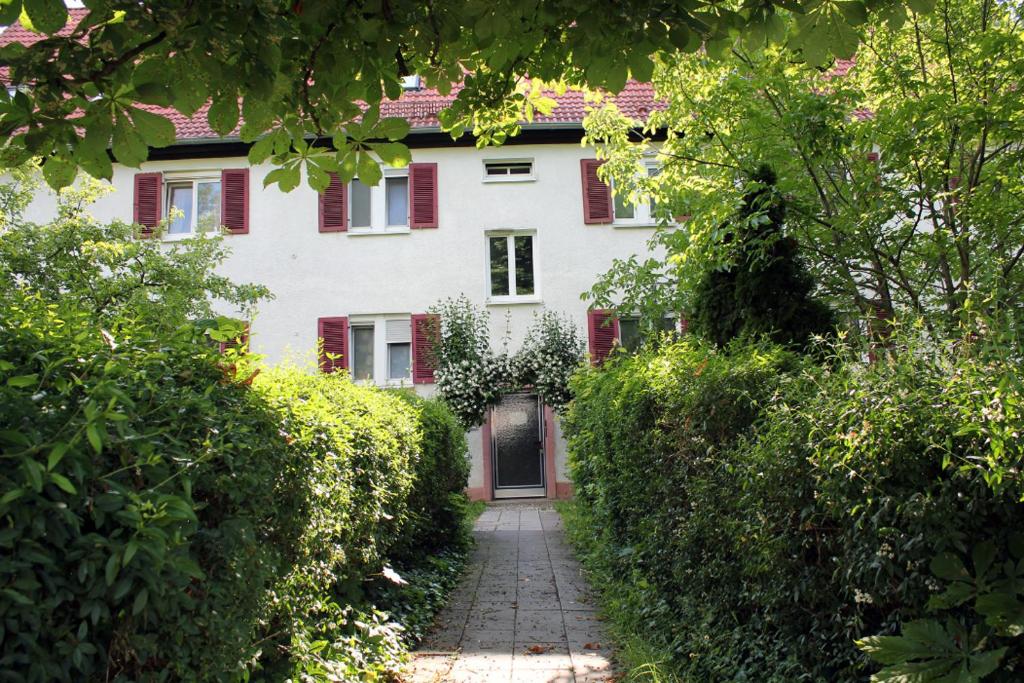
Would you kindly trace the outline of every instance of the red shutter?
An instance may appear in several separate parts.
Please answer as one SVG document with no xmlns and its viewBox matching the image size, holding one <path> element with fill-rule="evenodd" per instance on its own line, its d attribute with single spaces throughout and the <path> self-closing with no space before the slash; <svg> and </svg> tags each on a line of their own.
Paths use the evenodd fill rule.
<svg viewBox="0 0 1024 683">
<path fill-rule="evenodd" d="M 134 175 L 134 209 L 133 222 L 142 226 L 141 237 L 150 237 L 162 218 L 161 203 L 163 188 L 161 173 L 139 173 Z"/>
<path fill-rule="evenodd" d="M 584 224 L 599 224 L 612 222 L 613 218 L 612 201 L 610 187 L 598 177 L 597 170 L 604 162 L 594 159 L 580 159 L 581 171 L 584 213 Z"/>
<path fill-rule="evenodd" d="M 331 172 L 329 186 L 319 196 L 319 232 L 342 232 L 347 231 L 347 184 L 341 182 L 337 174 Z"/>
<path fill-rule="evenodd" d="M 409 168 L 409 184 L 410 228 L 438 228 L 438 206 L 437 163 L 410 163 Z"/>
<path fill-rule="evenodd" d="M 348 368 L 348 336 L 349 326 L 347 317 L 326 317 L 318 319 L 318 337 L 322 342 L 322 353 L 319 360 L 319 365 L 321 372 L 328 373 L 338 370 L 344 370 Z M 337 355 L 333 360 L 327 357 L 328 353 Z"/>
<path fill-rule="evenodd" d="M 434 346 L 440 338 L 440 316 L 433 314 L 415 314 L 411 316 L 412 328 L 412 372 L 414 384 L 425 384 L 434 382 L 434 372 L 436 368 L 436 359 L 434 353 Z"/>
<path fill-rule="evenodd" d="M 679 321 L 679 331 L 681 335 L 686 335 L 688 331 L 689 325 L 689 320 L 682 314 L 680 314 Z"/>
<path fill-rule="evenodd" d="M 221 188 L 221 224 L 232 234 L 245 234 L 249 232 L 249 169 L 227 169 L 222 171 Z"/>
<path fill-rule="evenodd" d="M 590 310 L 588 316 L 589 350 L 592 364 L 599 365 L 610 355 L 619 336 L 619 322 L 613 311 L 605 310 Z"/>
</svg>

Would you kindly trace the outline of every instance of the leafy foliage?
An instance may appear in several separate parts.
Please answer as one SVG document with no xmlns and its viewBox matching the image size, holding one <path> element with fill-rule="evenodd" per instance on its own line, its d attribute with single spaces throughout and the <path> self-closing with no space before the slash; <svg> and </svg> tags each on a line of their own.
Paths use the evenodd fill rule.
<svg viewBox="0 0 1024 683">
<path fill-rule="evenodd" d="M 576 537 L 590 537 L 586 563 L 601 575 L 615 576 L 622 593 L 608 597 L 619 629 L 645 640 L 672 674 L 686 680 L 863 680 L 874 668 L 853 642 L 905 648 L 916 670 L 963 667 L 994 682 L 1019 679 L 1024 649 L 1012 628 L 1018 603 L 1014 539 L 1021 524 L 1020 444 L 997 435 L 1020 432 L 1024 393 L 1015 369 L 1020 360 L 1004 335 L 1007 325 L 974 325 L 969 342 L 946 343 L 912 329 L 897 332 L 886 361 L 863 366 L 861 348 L 838 348 L 826 367 L 819 367 L 774 347 L 750 346 L 714 351 L 692 340 L 612 360 L 604 369 L 582 372 L 574 381 L 575 399 L 564 421 L 570 449 L 570 467 L 579 500 Z M 978 540 L 974 579 L 953 556 L 973 553 Z M 944 609 L 945 619 L 934 619 L 932 609 Z M 902 629 L 906 640 L 889 641 Z M 899 663 L 890 650 L 885 664 Z M 981 601 L 989 591 L 1001 597 Z"/>
<path fill-rule="evenodd" d="M 742 207 L 725 240 L 736 241 L 734 263 L 721 270 L 709 270 L 702 278 L 693 294 L 692 309 L 687 317 L 692 331 L 722 346 L 739 337 L 756 338 L 763 335 L 780 344 L 807 348 L 815 335 L 824 336 L 834 331 L 834 314 L 824 304 L 812 298 L 813 281 L 797 254 L 795 241 L 784 236 L 782 231 L 786 205 L 775 188 L 776 176 L 770 168 L 763 166 L 754 171 L 750 190 L 744 198 Z"/>
<path fill-rule="evenodd" d="M 213 295 L 244 304 L 260 292 L 209 275 L 224 253 L 218 241 L 199 239 L 165 250 L 148 241 L 131 241 L 122 224 L 100 225 L 74 210 L 63 211 L 54 225 L 25 226 L 16 215 L 5 216 L 0 242 L 0 450 L 0 549 L 0 669 L 21 680 L 247 680 L 255 674 L 273 681 L 302 676 L 312 680 L 380 679 L 400 666 L 408 641 L 401 624 L 392 620 L 372 585 L 388 572 L 390 558 L 456 552 L 464 543 L 457 495 L 465 485 L 465 444 L 452 415 L 436 402 L 412 402 L 331 376 L 286 367 L 266 369 L 242 347 L 220 351 L 218 343 L 238 338 L 242 325 L 222 318 L 194 319 L 209 314 Z M 437 597 L 404 609 L 422 623 Z M 449 513 L 424 522 L 436 509 Z"/>
<path fill-rule="evenodd" d="M 417 73 L 445 94 L 460 86 L 454 104 L 438 116 L 453 136 L 472 129 L 482 143 L 503 141 L 537 110 L 550 110 L 551 102 L 539 87 L 542 80 L 620 90 L 630 75 L 645 80 L 651 76 L 650 54 L 678 49 L 693 53 L 705 43 L 710 53 L 721 54 L 741 34 L 754 43 L 786 41 L 814 64 L 824 63 L 831 53 L 849 57 L 858 42 L 858 29 L 871 13 L 897 23 L 908 16 L 903 2 L 769 2 L 753 6 L 734 3 L 711 6 L 692 0 L 654 7 L 642 2 L 572 4 L 507 0 L 499 4 L 452 0 L 439 5 L 403 0 L 352 8 L 327 2 L 264 3 L 247 1 L 131 3 L 93 0 L 79 24 L 67 30 L 68 10 L 55 0 L 12 0 L 0 6 L 0 26 L 19 21 L 42 35 L 30 49 L 16 43 L 3 48 L 0 58 L 14 84 L 31 85 L 0 97 L 0 131 L 10 138 L 5 164 L 15 166 L 31 156 L 43 157 L 45 178 L 55 188 L 70 184 L 78 167 L 98 178 L 111 177 L 110 147 L 117 162 L 134 167 L 146 160 L 149 147 L 164 147 L 175 140 L 172 123 L 150 109 L 170 106 L 182 114 L 204 116 L 214 132 L 252 142 L 251 162 L 272 159 L 279 166 L 267 180 L 286 190 L 297 187 L 303 170 L 314 189 L 326 189 L 329 170 L 376 185 L 380 175 L 373 156 L 397 165 L 408 161 L 409 152 L 399 141 L 409 129 L 406 121 L 379 117 L 379 104 L 402 93 L 401 77 Z M 309 145 L 313 137 L 332 141 L 329 149 Z M 539 80 L 520 81 L 522 73 Z"/>
<path fill-rule="evenodd" d="M 431 310 L 441 317 L 440 340 L 434 351 L 438 361 L 435 376 L 439 394 L 457 415 L 466 429 L 483 424 L 488 407 L 497 403 L 505 392 L 527 389 L 537 393 L 546 404 L 556 408 L 563 408 L 571 398 L 569 379 L 582 362 L 585 346 L 581 332 L 569 317 L 546 310 L 537 315 L 519 350 L 510 353 L 507 337 L 504 350 L 495 353 L 490 344 L 491 326 L 489 313 L 476 307 L 464 295 L 437 303 Z"/>
<path fill-rule="evenodd" d="M 621 303 L 653 318 L 690 307 L 695 286 L 705 272 L 732 264 L 736 245 L 727 241 L 727 227 L 749 189 L 748 179 L 760 164 L 769 164 L 778 175 L 777 189 L 787 200 L 786 237 L 795 239 L 828 303 L 847 316 L 922 317 L 935 329 L 956 330 L 972 296 L 977 306 L 1004 307 L 1021 299 L 1024 210 L 1021 185 L 1023 101 L 1015 84 L 1024 70 L 1024 35 L 1017 6 L 988 0 L 939 3 L 940 9 L 905 23 L 888 21 L 881 12 L 870 18 L 854 63 L 821 70 L 798 62 L 783 50 L 740 45 L 720 59 L 704 53 L 664 55 L 652 77 L 657 94 L 667 101 L 666 109 L 652 112 L 645 123 L 647 132 L 665 131 L 665 142 L 630 139 L 637 125 L 610 106 L 594 112 L 587 121 L 588 137 L 609 160 L 602 168 L 623 193 L 653 199 L 666 222 L 673 216 L 689 216 L 678 227 L 661 230 L 651 240 L 664 258 L 620 259 L 590 293 L 599 306 Z M 655 154 L 662 165 L 658 176 L 641 175 L 644 153 Z"/>
</svg>

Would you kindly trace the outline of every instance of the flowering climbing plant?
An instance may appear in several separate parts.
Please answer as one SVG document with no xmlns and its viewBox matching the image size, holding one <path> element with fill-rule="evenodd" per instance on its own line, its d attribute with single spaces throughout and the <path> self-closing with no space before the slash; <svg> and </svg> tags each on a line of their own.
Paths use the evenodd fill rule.
<svg viewBox="0 0 1024 683">
<path fill-rule="evenodd" d="M 548 311 L 539 314 L 528 332 L 521 348 L 515 353 L 509 351 L 507 337 L 501 351 L 495 352 L 490 345 L 491 320 L 487 311 L 473 305 L 465 295 L 437 302 L 430 310 L 441 319 L 438 340 L 434 347 L 436 366 L 434 377 L 440 397 L 445 401 L 467 429 L 484 423 L 487 409 L 498 402 L 503 394 L 528 388 L 536 392 L 546 404 L 558 409 L 567 404 L 571 397 L 567 381 L 583 359 L 584 346 L 581 332 L 567 316 Z"/>
</svg>

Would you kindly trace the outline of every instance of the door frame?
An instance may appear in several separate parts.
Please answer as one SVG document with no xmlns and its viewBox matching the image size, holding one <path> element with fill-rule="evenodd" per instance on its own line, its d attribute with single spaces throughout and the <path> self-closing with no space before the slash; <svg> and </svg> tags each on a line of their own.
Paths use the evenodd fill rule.
<svg viewBox="0 0 1024 683">
<path fill-rule="evenodd" d="M 498 454 L 493 427 L 493 419 L 494 406 L 488 408 L 482 432 L 484 451 L 484 474 L 486 491 L 489 499 L 528 498 L 543 498 L 550 497 L 554 483 L 554 463 L 553 434 L 548 425 L 549 409 L 535 392 L 511 392 L 507 395 L 522 395 L 532 397 L 536 402 L 537 410 L 541 484 L 537 486 L 523 486 L 497 487 L 497 460 Z"/>
</svg>

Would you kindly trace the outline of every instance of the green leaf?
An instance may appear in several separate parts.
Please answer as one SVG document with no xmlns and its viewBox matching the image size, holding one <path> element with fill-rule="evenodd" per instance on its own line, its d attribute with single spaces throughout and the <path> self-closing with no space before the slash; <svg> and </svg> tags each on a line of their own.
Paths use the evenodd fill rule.
<svg viewBox="0 0 1024 683">
<path fill-rule="evenodd" d="M 379 183 L 382 177 L 382 171 L 377 161 L 369 154 L 365 152 L 360 152 L 357 164 L 357 172 L 360 181 L 366 185 L 375 186 Z"/>
<path fill-rule="evenodd" d="M 26 491 L 21 488 L 16 488 L 6 492 L 0 499 L 0 505 L 6 505 L 23 496 Z"/>
<path fill-rule="evenodd" d="M 944 552 L 933 558 L 930 563 L 930 569 L 933 574 L 939 578 L 951 581 L 961 579 L 970 578 L 960 558 L 956 555 L 950 552 Z"/>
<path fill-rule="evenodd" d="M 148 158 L 148 149 L 142 137 L 131 124 L 126 116 L 118 116 L 113 132 L 112 150 L 116 160 L 128 167 L 137 168 Z"/>
<path fill-rule="evenodd" d="M 133 615 L 138 615 L 146 606 L 148 599 L 148 588 L 143 588 L 137 595 L 133 603 L 132 612 Z"/>
<path fill-rule="evenodd" d="M 935 7 L 935 0 L 907 0 L 907 6 L 916 13 L 929 13 L 933 11 Z"/>
<path fill-rule="evenodd" d="M 290 165 L 292 166 L 278 168 L 270 171 L 264 179 L 264 187 L 277 183 L 282 191 L 288 192 L 296 188 L 301 181 L 301 174 L 298 165 Z"/>
<path fill-rule="evenodd" d="M 858 1 L 846 1 L 844 2 L 837 2 L 836 5 L 846 21 L 852 26 L 858 26 L 867 22 L 868 18 L 867 10 L 864 4 Z"/>
<path fill-rule="evenodd" d="M 100 431 L 95 423 L 91 423 L 87 425 L 86 430 L 87 439 L 97 453 L 98 454 L 102 452 L 102 441 Z"/>
<path fill-rule="evenodd" d="M 108 587 L 113 585 L 118 573 L 120 565 L 118 554 L 116 552 L 108 558 L 105 567 L 105 580 Z"/>
<path fill-rule="evenodd" d="M 38 374 L 31 374 L 29 375 L 21 375 L 8 378 L 7 383 L 8 386 L 18 388 L 33 386 L 38 383 Z"/>
<path fill-rule="evenodd" d="M 54 472 L 50 472 L 48 476 L 52 482 L 58 486 L 62 490 L 72 495 L 77 494 L 77 490 L 70 480 L 58 473 Z"/>
<path fill-rule="evenodd" d="M 22 5 L 21 0 L 0 0 L 0 25 L 9 26 L 17 21 L 22 10 Z"/>
<path fill-rule="evenodd" d="M 996 547 L 993 541 L 985 541 L 975 546 L 972 552 L 972 561 L 974 566 L 976 579 L 979 580 L 987 573 L 995 558 L 996 554 Z"/>
<path fill-rule="evenodd" d="M 390 117 L 381 120 L 375 129 L 375 134 L 391 141 L 397 141 L 407 136 L 411 126 L 405 118 Z"/>
<path fill-rule="evenodd" d="M 16 603 L 25 606 L 30 606 L 34 604 L 32 600 L 25 596 L 21 593 L 13 589 L 7 588 L 0 590 L 0 593 L 6 596 Z"/>
<path fill-rule="evenodd" d="M 402 143 L 396 142 L 391 142 L 387 143 L 370 143 L 369 146 L 372 151 L 376 153 L 385 164 L 394 167 L 402 168 L 407 166 L 411 161 L 411 154 L 409 148 Z"/>
<path fill-rule="evenodd" d="M 63 0 L 23 0 L 22 4 L 23 10 L 22 16 L 28 18 L 28 22 L 22 21 L 26 28 L 50 34 L 56 33 L 66 25 L 68 18 L 68 12 Z"/>
<path fill-rule="evenodd" d="M 173 123 L 165 117 L 137 108 L 131 108 L 131 115 L 136 128 L 147 145 L 154 147 L 165 147 L 173 144 L 176 139 L 176 132 Z"/>
<path fill-rule="evenodd" d="M 25 459 L 23 462 L 23 467 L 30 484 L 33 490 L 38 493 L 42 491 L 44 470 L 41 464 L 31 459 Z"/>
<path fill-rule="evenodd" d="M 139 545 L 136 540 L 132 539 L 126 545 L 122 563 L 122 567 L 127 567 L 130 562 L 139 549 Z"/>
<path fill-rule="evenodd" d="M 46 159 L 42 169 L 43 175 L 47 183 L 53 190 L 57 191 L 72 184 L 77 173 L 77 169 L 76 165 L 67 159 L 57 156 Z"/>
<path fill-rule="evenodd" d="M 273 154 L 274 144 L 274 139 L 273 135 L 267 135 L 257 140 L 249 150 L 248 157 L 249 163 L 255 165 L 261 163 L 267 159 Z"/>
<path fill-rule="evenodd" d="M 208 112 L 207 118 L 211 128 L 221 136 L 227 136 L 234 130 L 237 125 L 239 117 L 238 99 L 236 93 L 230 92 L 219 95 L 213 102 Z"/>
<path fill-rule="evenodd" d="M 643 82 L 649 82 L 653 76 L 654 66 L 654 62 L 650 55 L 641 50 L 634 50 L 629 53 L 629 69 L 634 79 Z"/>
</svg>

